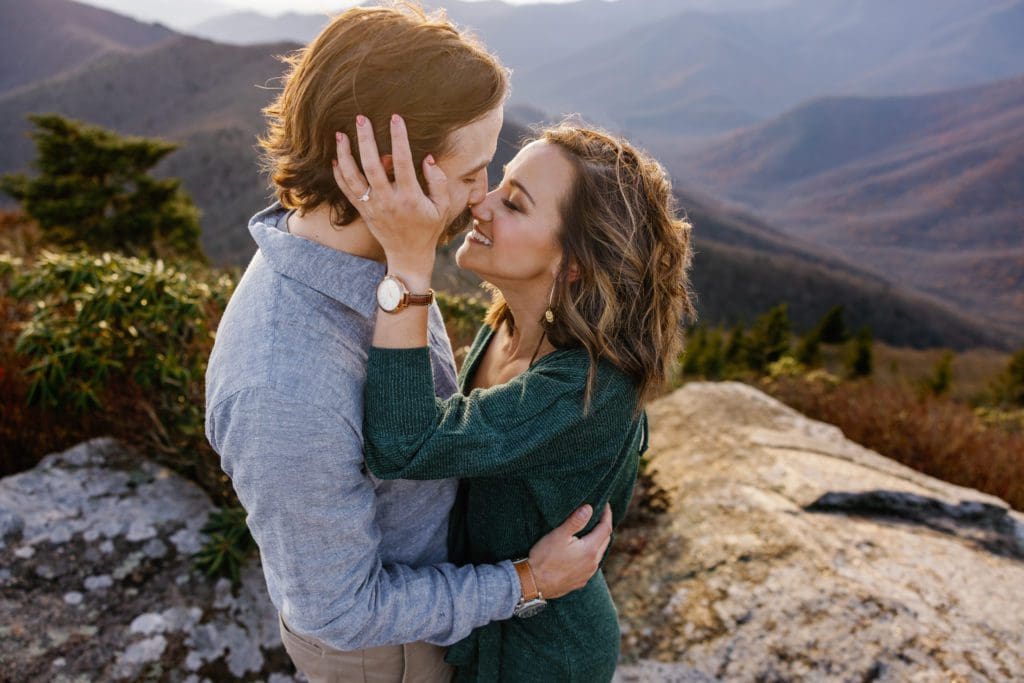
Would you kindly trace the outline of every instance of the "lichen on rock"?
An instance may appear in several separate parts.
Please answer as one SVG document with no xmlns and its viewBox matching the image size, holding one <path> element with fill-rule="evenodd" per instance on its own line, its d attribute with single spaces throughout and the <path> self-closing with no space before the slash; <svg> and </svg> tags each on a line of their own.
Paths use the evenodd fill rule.
<svg viewBox="0 0 1024 683">
<path fill-rule="evenodd" d="M 43 459 L 35 468 L 0 480 L 0 583 L 0 651 L 4 680 L 96 680 L 129 681 L 154 679 L 198 683 L 204 680 L 273 680 L 279 683 L 296 680 L 293 666 L 280 645 L 275 611 L 269 600 L 257 560 L 247 565 L 237 590 L 226 580 L 215 581 L 194 570 L 192 556 L 205 542 L 201 530 L 214 506 L 199 487 L 109 439 L 97 439 Z"/>
</svg>

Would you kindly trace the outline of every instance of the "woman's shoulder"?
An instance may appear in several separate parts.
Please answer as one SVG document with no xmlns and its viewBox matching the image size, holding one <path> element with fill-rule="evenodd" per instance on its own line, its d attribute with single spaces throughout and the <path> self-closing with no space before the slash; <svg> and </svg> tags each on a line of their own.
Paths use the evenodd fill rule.
<svg viewBox="0 0 1024 683">
<path fill-rule="evenodd" d="M 557 350 L 539 360 L 537 369 L 550 376 L 558 376 L 565 380 L 583 386 L 587 381 L 591 365 L 591 359 L 586 349 L 582 347 L 570 347 Z M 637 383 L 629 374 L 605 357 L 598 357 L 594 390 L 597 395 L 621 396 L 635 399 L 637 391 Z"/>
</svg>

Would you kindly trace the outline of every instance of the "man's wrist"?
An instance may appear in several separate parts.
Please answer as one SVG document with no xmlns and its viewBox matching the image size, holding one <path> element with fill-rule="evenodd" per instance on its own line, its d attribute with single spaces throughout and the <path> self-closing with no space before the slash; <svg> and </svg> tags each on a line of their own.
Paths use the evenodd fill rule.
<svg viewBox="0 0 1024 683">
<path fill-rule="evenodd" d="M 507 611 L 502 616 L 503 619 L 511 618 L 514 614 L 514 610 L 522 600 L 522 586 L 515 568 L 511 560 L 505 560 L 497 564 L 505 571 L 510 589 L 509 594 L 511 602 L 507 604 Z"/>
</svg>

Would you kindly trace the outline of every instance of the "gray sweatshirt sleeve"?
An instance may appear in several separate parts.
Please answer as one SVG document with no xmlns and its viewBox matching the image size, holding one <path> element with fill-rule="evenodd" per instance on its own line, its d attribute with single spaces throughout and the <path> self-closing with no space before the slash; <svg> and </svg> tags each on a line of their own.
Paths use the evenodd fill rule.
<svg viewBox="0 0 1024 683">
<path fill-rule="evenodd" d="M 493 621 L 510 618 L 521 591 L 510 560 L 496 565 L 462 566 L 447 564 L 415 568 L 382 564 L 378 552 L 381 535 L 375 523 L 376 499 L 371 481 L 363 470 L 362 437 L 345 416 L 332 414 L 310 403 L 302 403 L 264 386 L 235 392 L 209 410 L 206 434 L 246 511 L 248 525 L 259 548 L 268 587 L 288 625 L 337 649 L 347 650 L 424 640 L 445 646 L 466 637 L 472 629 Z"/>
</svg>

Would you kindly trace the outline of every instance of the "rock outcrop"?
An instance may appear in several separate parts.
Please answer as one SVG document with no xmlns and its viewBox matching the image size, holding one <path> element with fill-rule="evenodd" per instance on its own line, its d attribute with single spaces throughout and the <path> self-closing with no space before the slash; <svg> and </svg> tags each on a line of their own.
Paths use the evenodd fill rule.
<svg viewBox="0 0 1024 683">
<path fill-rule="evenodd" d="M 166 469 L 131 455 L 110 440 L 94 440 L 43 459 L 35 468 L 0 481 L 0 681 L 94 681 L 149 680 L 180 681 L 260 680 L 278 683 L 295 680 L 291 663 L 281 645 L 275 617 L 258 563 L 250 562 L 236 591 L 227 579 L 212 580 L 193 569 L 193 555 L 205 541 L 200 531 L 214 507 L 201 489 Z"/>
<path fill-rule="evenodd" d="M 931 478 L 846 440 L 838 428 L 810 420 L 746 384 L 691 383 L 649 406 L 652 434 L 649 460 L 655 485 L 662 488 L 667 509 L 646 523 L 622 530 L 607 571 L 625 632 L 623 651 L 641 660 L 620 670 L 620 681 L 1024 681 L 1024 517 L 998 498 Z"/>
<path fill-rule="evenodd" d="M 650 486 L 661 508 L 642 510 L 621 529 L 606 570 L 622 620 L 624 661 L 616 680 L 626 681 L 1024 681 L 1024 517 L 997 498 L 930 478 L 846 440 L 837 428 L 808 419 L 748 385 L 728 383 L 692 383 L 651 405 Z M 0 480 L 0 681 L 188 681 L 257 680 L 279 683 L 298 680 L 279 640 L 276 620 L 257 562 L 249 563 L 238 590 L 195 572 L 192 555 L 204 542 L 200 531 L 214 506 L 197 486 L 103 439 L 46 457 L 35 469 Z"/>
</svg>

